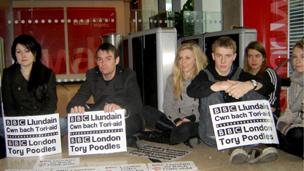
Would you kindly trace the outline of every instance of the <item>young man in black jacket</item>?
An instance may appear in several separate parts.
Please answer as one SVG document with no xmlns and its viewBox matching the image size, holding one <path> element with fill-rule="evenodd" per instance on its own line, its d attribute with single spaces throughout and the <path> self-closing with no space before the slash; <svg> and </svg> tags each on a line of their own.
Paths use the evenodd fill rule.
<svg viewBox="0 0 304 171">
<path fill-rule="evenodd" d="M 119 57 L 117 54 L 116 48 L 111 44 L 107 43 L 103 43 L 96 51 L 96 58 L 97 66 L 94 68 L 87 71 L 86 75 L 86 79 L 78 91 L 68 104 L 67 111 L 73 113 L 83 113 L 86 111 L 103 110 L 106 112 L 111 112 L 117 109 L 126 109 L 126 126 L 127 142 L 128 146 L 134 146 L 135 141 L 133 135 L 143 129 L 143 122 L 139 114 L 141 112 L 142 106 L 141 98 L 135 72 L 129 69 L 124 69 L 118 66 L 119 62 Z M 91 96 L 93 96 L 95 104 L 87 106 L 87 101 Z"/>
<path fill-rule="evenodd" d="M 237 101 L 250 100 L 265 99 L 264 96 L 269 94 L 273 89 L 272 83 L 266 84 L 263 80 L 259 80 L 254 76 L 245 72 L 240 68 L 233 65 L 233 62 L 236 58 L 236 44 L 230 37 L 220 37 L 212 44 L 212 58 L 215 62 L 208 65 L 206 69 L 202 70 L 194 79 L 188 87 L 187 92 L 190 97 L 200 98 L 199 113 L 200 111 L 199 131 L 199 135 L 203 142 L 211 146 L 216 146 L 216 142 L 209 110 L 210 105 Z M 243 163 L 249 160 L 249 156 L 247 152 L 241 148 L 235 148 L 230 155 L 230 159 L 232 163 Z M 266 158 L 270 155 L 270 157 L 276 158 L 277 154 L 275 149 L 270 149 L 271 153 L 267 153 Z M 265 157 L 261 159 L 261 158 L 253 159 L 248 162 L 256 162 L 264 160 L 265 162 Z M 263 156 L 265 156 L 264 152 Z"/>
</svg>

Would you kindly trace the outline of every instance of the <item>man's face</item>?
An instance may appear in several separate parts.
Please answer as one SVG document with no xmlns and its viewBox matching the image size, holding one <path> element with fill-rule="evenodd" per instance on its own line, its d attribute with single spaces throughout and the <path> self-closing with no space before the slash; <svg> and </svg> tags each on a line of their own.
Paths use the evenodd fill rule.
<svg viewBox="0 0 304 171">
<path fill-rule="evenodd" d="M 96 59 L 98 67 L 103 76 L 104 79 L 106 80 L 110 80 L 114 78 L 116 70 L 116 66 L 119 62 L 119 57 L 115 58 L 113 52 L 109 51 L 107 51 L 99 50 L 97 53 Z"/>
<path fill-rule="evenodd" d="M 233 49 L 229 48 L 221 47 L 217 47 L 213 53 L 212 52 L 212 57 L 215 62 L 215 68 L 219 75 L 223 76 L 227 76 L 229 73 L 234 60 L 235 60 L 236 56 L 236 53 L 233 52 Z"/>
</svg>

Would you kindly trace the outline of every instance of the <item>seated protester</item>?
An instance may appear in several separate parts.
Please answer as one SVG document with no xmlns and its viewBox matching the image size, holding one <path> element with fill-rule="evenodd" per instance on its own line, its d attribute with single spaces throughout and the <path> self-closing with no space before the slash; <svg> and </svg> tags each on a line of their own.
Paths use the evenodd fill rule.
<svg viewBox="0 0 304 171">
<path fill-rule="evenodd" d="M 281 114 L 278 120 L 277 127 L 279 131 L 280 148 L 285 151 L 300 157 L 303 159 L 304 157 L 304 149 L 303 151 L 304 144 L 303 140 L 304 140 L 304 84 L 304 40 L 302 39 L 295 44 L 292 50 L 292 54 L 291 58 L 292 66 L 294 70 L 290 78 L 292 83 L 288 89 L 288 99 L 287 108 L 285 112 Z"/>
<path fill-rule="evenodd" d="M 200 112 L 199 130 L 199 135 L 203 142 L 211 146 L 216 146 L 216 142 L 209 110 L 209 105 L 231 102 L 250 100 L 265 99 L 264 95 L 269 94 L 273 89 L 273 85 L 268 86 L 260 80 L 254 80 L 257 78 L 251 74 L 244 72 L 241 68 L 233 66 L 233 62 L 236 58 L 236 44 L 230 37 L 220 37 L 212 44 L 212 58 L 215 63 L 213 64 L 209 64 L 206 69 L 202 70 L 194 79 L 188 87 L 187 92 L 190 97 L 200 98 L 199 112 Z M 277 158 L 277 152 L 275 148 L 271 147 L 255 154 L 262 154 L 259 156 L 254 156 L 255 158 L 251 155 L 252 160 L 249 160 L 249 154 L 243 148 L 237 148 L 233 150 L 230 156 L 230 161 L 233 163 L 243 163 L 248 161 L 252 163 L 256 162 L 273 160 Z M 251 152 L 256 152 L 256 150 Z"/>
<path fill-rule="evenodd" d="M 194 77 L 207 65 L 207 58 L 198 45 L 194 43 L 184 43 L 178 48 L 173 67 L 173 72 L 167 79 L 165 91 L 163 108 L 165 113 L 163 113 L 152 107 L 148 106 L 144 106 L 142 114 L 146 123 L 153 131 L 149 131 L 143 132 L 139 138 L 155 142 L 173 144 L 183 143 L 193 137 L 197 137 L 197 131 L 199 115 L 198 108 L 198 99 L 190 98 L 186 93 L 186 88 Z"/>
<path fill-rule="evenodd" d="M 139 114 L 142 108 L 142 105 L 139 88 L 137 81 L 135 72 L 129 69 L 124 69 L 118 66 L 120 57 L 117 54 L 116 48 L 112 44 L 104 43 L 99 46 L 96 52 L 96 56 L 97 66 L 87 71 L 85 82 L 81 84 L 80 88 L 75 95 L 70 101 L 67 106 L 67 113 L 83 113 L 87 111 L 95 111 L 102 110 L 106 112 L 112 112 L 118 109 L 126 109 L 126 126 L 127 146 L 136 146 L 136 139 L 133 135 L 143 129 L 143 123 Z M 89 106 L 85 102 L 92 96 L 95 103 Z"/>
<path fill-rule="evenodd" d="M 54 72 L 41 63 L 41 56 L 42 56 L 40 44 L 30 35 L 22 34 L 14 39 L 11 49 L 11 54 L 14 61 L 14 64 L 3 70 L 2 85 L 2 92 L 4 116 L 23 116 L 47 114 L 56 113 L 57 105 L 56 80 Z M 67 125 L 66 118 L 60 118 L 60 123 L 61 135 L 64 135 L 67 131 Z M 4 138 L 3 122 L 1 117 L 0 126 L 0 136 Z"/>
<path fill-rule="evenodd" d="M 274 70 L 267 66 L 266 59 L 266 53 L 265 49 L 262 44 L 256 41 L 253 41 L 248 44 L 245 50 L 245 54 L 244 71 L 253 74 L 251 75 L 255 75 L 261 79 L 265 79 L 273 85 L 274 89 L 271 93 L 267 96 L 270 103 L 275 120 L 279 117 L 280 113 L 280 98 L 281 84 L 281 80 Z"/>
</svg>

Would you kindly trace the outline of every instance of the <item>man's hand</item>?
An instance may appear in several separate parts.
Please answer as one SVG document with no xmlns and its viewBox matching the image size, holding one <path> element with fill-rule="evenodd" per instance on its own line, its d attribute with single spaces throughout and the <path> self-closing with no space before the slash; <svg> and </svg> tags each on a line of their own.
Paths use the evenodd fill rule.
<svg viewBox="0 0 304 171">
<path fill-rule="evenodd" d="M 251 90 L 253 89 L 253 86 L 251 82 L 249 81 L 241 82 L 243 81 L 235 81 L 229 80 L 226 82 L 230 82 L 232 86 L 231 86 L 224 91 L 230 95 L 228 96 L 231 96 L 236 99 L 238 99 L 242 97 Z"/>
<path fill-rule="evenodd" d="M 75 107 L 71 108 L 70 113 L 82 113 L 82 115 L 85 111 L 85 108 L 82 106 L 73 106 Z"/>
<path fill-rule="evenodd" d="M 113 112 L 115 110 L 120 109 L 122 108 L 118 105 L 113 103 L 106 103 L 104 107 L 104 112 Z"/>
<path fill-rule="evenodd" d="M 226 81 L 218 81 L 216 82 L 210 87 L 212 91 L 216 92 L 221 91 L 225 91 L 234 84 L 234 82 Z"/>
</svg>

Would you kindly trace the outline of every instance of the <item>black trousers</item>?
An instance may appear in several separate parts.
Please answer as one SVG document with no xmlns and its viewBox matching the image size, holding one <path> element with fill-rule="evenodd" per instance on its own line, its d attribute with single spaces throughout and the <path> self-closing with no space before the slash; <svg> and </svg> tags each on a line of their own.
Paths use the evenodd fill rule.
<svg viewBox="0 0 304 171">
<path fill-rule="evenodd" d="M 197 137 L 198 135 L 198 123 L 192 122 L 184 123 L 181 125 L 177 127 L 171 120 L 167 118 L 167 115 L 153 107 L 149 106 L 144 106 L 142 112 L 142 116 L 146 127 L 150 128 L 150 129 L 158 131 L 158 134 L 155 136 L 150 136 L 151 138 L 146 140 L 150 140 L 156 142 L 172 144 L 176 144 L 184 142 L 190 138 L 193 137 Z"/>
<path fill-rule="evenodd" d="M 297 127 L 290 129 L 286 135 L 284 135 L 278 131 L 278 136 L 280 144 L 279 147 L 281 149 L 284 151 L 302 158 L 303 160 L 304 158 L 304 141 L 303 143 L 304 137 L 304 128 L 302 127 Z"/>
<path fill-rule="evenodd" d="M 131 137 L 136 134 L 142 131 L 143 131 L 144 127 L 143 119 L 142 118 L 140 114 L 134 114 L 132 115 L 131 115 L 127 118 L 125 119 L 126 125 L 126 134 L 127 138 Z"/>
</svg>

